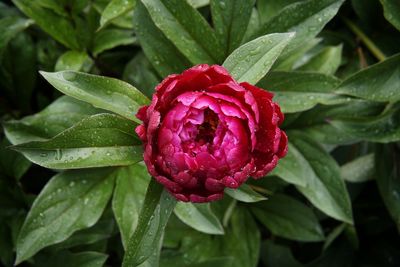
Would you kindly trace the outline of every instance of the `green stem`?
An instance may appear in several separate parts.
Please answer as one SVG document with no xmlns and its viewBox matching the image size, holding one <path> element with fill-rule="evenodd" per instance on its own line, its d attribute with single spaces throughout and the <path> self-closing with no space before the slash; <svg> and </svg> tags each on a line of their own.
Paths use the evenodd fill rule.
<svg viewBox="0 0 400 267">
<path fill-rule="evenodd" d="M 346 18 L 341 18 L 344 22 L 355 35 L 360 38 L 360 39 L 365 45 L 372 54 L 380 61 L 384 61 L 386 58 L 385 54 L 379 49 L 363 31 L 355 24 L 351 21 Z"/>
</svg>

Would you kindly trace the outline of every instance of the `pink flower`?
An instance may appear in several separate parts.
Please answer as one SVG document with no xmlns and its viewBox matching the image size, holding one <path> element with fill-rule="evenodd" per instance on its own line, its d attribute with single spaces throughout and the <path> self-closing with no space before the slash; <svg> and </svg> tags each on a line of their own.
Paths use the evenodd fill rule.
<svg viewBox="0 0 400 267">
<path fill-rule="evenodd" d="M 279 127 L 284 118 L 278 105 L 272 101 L 273 94 L 247 83 L 237 83 L 223 67 L 216 65 L 211 66 L 203 64 L 195 66 L 178 75 L 174 74 L 167 77 L 156 87 L 156 91 L 149 106 L 143 106 L 138 112 L 137 117 L 144 122 L 136 128 L 136 132 L 144 143 L 144 160 L 151 175 L 179 200 L 183 201 L 200 202 L 212 201 L 222 198 L 225 187 L 237 188 L 251 176 L 256 179 L 264 176 L 276 166 L 278 159 L 284 157 L 287 151 L 287 136 Z"/>
</svg>

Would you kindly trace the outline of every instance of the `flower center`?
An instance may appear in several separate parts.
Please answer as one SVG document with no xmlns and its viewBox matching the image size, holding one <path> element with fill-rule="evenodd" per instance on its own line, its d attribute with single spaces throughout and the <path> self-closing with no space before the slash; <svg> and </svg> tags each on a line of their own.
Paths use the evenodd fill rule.
<svg viewBox="0 0 400 267">
<path fill-rule="evenodd" d="M 202 124 L 200 125 L 198 129 L 199 131 L 197 135 L 195 141 L 201 144 L 209 143 L 212 143 L 213 140 L 215 135 L 215 132 L 218 126 L 219 122 L 219 120 L 218 115 L 209 109 L 204 110 L 204 120 Z"/>
</svg>

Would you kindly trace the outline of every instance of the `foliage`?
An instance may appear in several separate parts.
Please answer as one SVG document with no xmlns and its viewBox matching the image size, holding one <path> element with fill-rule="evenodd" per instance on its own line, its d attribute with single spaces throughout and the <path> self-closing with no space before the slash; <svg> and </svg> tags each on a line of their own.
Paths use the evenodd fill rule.
<svg viewBox="0 0 400 267">
<path fill-rule="evenodd" d="M 0 149 L 0 266 L 121 266 L 235 266 L 239 267 L 322 266 L 399 266 L 400 191 L 400 5 L 398 0 L 186 0 L 14 0 L 0 2 L 0 109 L 3 127 Z M 237 190 L 227 190 L 223 200 L 207 204 L 178 203 L 149 177 L 142 160 L 142 147 L 134 131 L 138 122 L 134 115 L 140 106 L 148 103 L 155 85 L 165 77 L 199 63 L 224 65 L 238 81 L 246 81 L 273 92 L 286 117 L 283 127 L 288 134 L 290 143 L 288 154 L 268 177 L 250 181 Z"/>
</svg>

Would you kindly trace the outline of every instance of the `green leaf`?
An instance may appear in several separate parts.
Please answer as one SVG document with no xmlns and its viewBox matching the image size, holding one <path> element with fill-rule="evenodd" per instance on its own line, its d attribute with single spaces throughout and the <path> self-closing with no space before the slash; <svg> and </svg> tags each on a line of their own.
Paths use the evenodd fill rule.
<svg viewBox="0 0 400 267">
<path fill-rule="evenodd" d="M 9 42 L 7 47 L 2 56 L 0 54 L 0 59 L 2 59 L 0 69 L 0 86 L 8 99 L 10 106 L 15 106 L 24 113 L 31 113 L 32 93 L 36 85 L 37 72 L 36 60 L 37 54 L 35 42 L 32 37 L 28 34 L 24 32 L 20 32 Z"/>
<path fill-rule="evenodd" d="M 261 254 L 263 261 L 268 267 L 283 267 L 281 266 L 290 267 L 304 267 L 304 265 L 300 264 L 294 257 L 290 248 L 290 247 L 274 243 L 274 241 L 269 239 L 265 241 L 265 248 L 261 251 L 263 252 L 267 252 Z"/>
<path fill-rule="evenodd" d="M 314 38 L 310 40 L 308 40 L 300 47 L 288 55 L 283 58 L 278 59 L 276 63 L 273 67 L 274 70 L 279 71 L 290 71 L 296 68 L 300 64 L 301 64 L 304 58 L 306 53 L 312 49 L 322 41 L 322 38 Z"/>
<path fill-rule="evenodd" d="M 53 73 L 45 72 L 42 71 L 41 74 L 45 79 L 57 89 L 65 94 L 75 98 L 89 103 L 96 107 L 111 111 L 123 116 L 123 117 L 139 122 L 135 115 L 140 106 L 145 105 L 149 103 L 149 99 L 134 87 L 129 84 L 117 79 L 71 71 L 65 71 Z"/>
<path fill-rule="evenodd" d="M 260 20 L 259 15 L 256 8 L 254 7 L 253 7 L 247 27 L 247 28 L 242 40 L 242 43 L 252 40 L 252 36 L 259 30 L 260 24 Z"/>
<path fill-rule="evenodd" d="M 331 75 L 335 74 L 341 63 L 342 53 L 342 44 L 337 46 L 328 46 L 323 49 L 318 53 L 311 58 L 308 62 L 301 66 L 298 70 L 303 71 L 317 72 L 326 74 Z"/>
<path fill-rule="evenodd" d="M 2 226 L 0 229 L 0 263 L 1 263 L 5 266 L 13 266 L 13 256 L 14 258 L 13 251 L 13 244 L 11 235 L 9 227 L 6 225 L 6 221 L 2 219 L 0 219 L 0 223 Z"/>
<path fill-rule="evenodd" d="M 6 17 L 2 19 L 0 19 L 0 60 L 2 57 L 2 55 L 9 41 L 13 39 L 17 34 L 25 29 L 30 26 L 33 22 L 32 20 L 22 18 L 14 16 L 9 16 L 11 17 Z"/>
<path fill-rule="evenodd" d="M 287 55 L 301 47 L 305 42 L 314 38 L 337 13 L 344 0 L 308 0 L 294 3 L 283 8 L 277 15 L 270 19 L 262 26 L 258 35 L 262 35 L 270 33 L 283 32 L 295 32 L 296 35 L 282 54 Z"/>
<path fill-rule="evenodd" d="M 92 51 L 95 56 L 107 50 L 117 47 L 117 46 L 130 45 L 134 43 L 136 39 L 133 35 L 133 32 L 128 30 L 112 29 L 108 29 L 106 30 L 102 30 L 96 33 L 93 46 Z"/>
<path fill-rule="evenodd" d="M 73 51 L 68 51 L 66 52 L 60 56 L 57 61 L 55 67 L 55 71 L 65 71 L 63 70 L 79 71 L 83 69 L 87 69 L 87 66 L 91 66 L 93 62 L 85 52 Z"/>
<path fill-rule="evenodd" d="M 108 257 L 108 255 L 102 253 L 96 252 L 86 252 L 72 253 L 68 251 L 63 251 L 50 255 L 52 256 L 44 257 L 40 262 L 39 260 L 35 266 L 46 267 L 51 267 L 55 266 L 60 267 L 69 267 L 73 266 L 80 267 L 102 267 L 105 263 Z"/>
<path fill-rule="evenodd" d="M 358 183 L 367 181 L 372 180 L 375 169 L 374 155 L 375 154 L 371 153 L 357 158 L 341 166 L 341 176 L 344 180 L 349 182 Z"/>
<path fill-rule="evenodd" d="M 129 240 L 126 252 L 124 256 L 122 267 L 130 267 L 137 266 L 146 261 L 152 254 L 157 253 L 157 250 L 161 249 L 160 243 L 163 238 L 165 227 L 172 212 L 175 206 L 176 200 L 167 191 L 163 190 L 163 186 L 153 179 L 151 179 L 139 218 L 138 225 L 134 233 Z"/>
<path fill-rule="evenodd" d="M 330 232 L 328 236 L 327 236 L 323 246 L 323 250 L 326 250 L 333 242 L 334 241 L 342 234 L 345 229 L 347 224 L 345 223 L 341 223 Z"/>
<path fill-rule="evenodd" d="M 312 169 L 308 167 L 308 162 L 297 148 L 293 144 L 289 143 L 288 147 L 289 147 L 287 154 L 284 158 L 279 160 L 279 164 L 275 168 L 269 175 L 273 175 L 278 176 L 285 181 L 291 184 L 302 186 L 306 186 L 307 182 L 305 178 L 313 175 Z"/>
<path fill-rule="evenodd" d="M 281 194 L 275 194 L 266 201 L 259 203 L 252 207 L 252 211 L 261 222 L 274 234 L 288 239 L 307 242 L 314 241 L 312 242 L 324 240 L 324 234 L 316 216 L 311 209 L 298 200 Z"/>
<path fill-rule="evenodd" d="M 199 8 L 209 5 L 210 1 L 211 0 L 186 0 L 189 4 L 195 8 Z"/>
<path fill-rule="evenodd" d="M 242 184 L 239 188 L 235 189 L 226 188 L 225 191 L 226 194 L 235 199 L 243 202 L 250 203 L 262 201 L 267 199 L 267 198 L 253 190 L 250 186 L 246 184 Z"/>
<path fill-rule="evenodd" d="M 340 176 L 340 169 L 336 162 L 322 147 L 308 136 L 295 130 L 289 134 L 291 142 L 300 153 L 299 157 L 303 156 L 303 160 L 297 164 L 303 164 L 302 168 L 306 169 L 307 176 L 301 177 L 306 182 L 305 186 L 296 185 L 296 187 L 313 205 L 328 215 L 336 219 L 352 224 L 353 222 L 350 198 L 349 197 L 346 187 Z"/>
<path fill-rule="evenodd" d="M 43 140 L 54 137 L 55 135 L 72 126 L 88 116 L 101 112 L 101 110 L 97 109 L 86 103 L 67 96 L 64 96 L 59 98 L 42 111 L 36 114 L 24 118 L 18 121 L 14 120 L 5 122 L 3 126 L 7 137 L 13 145 L 34 141 Z"/>
<path fill-rule="evenodd" d="M 123 246 L 127 248 L 128 241 L 135 230 L 138 223 L 139 213 L 144 201 L 146 189 L 149 183 L 150 177 L 145 166 L 141 164 L 136 164 L 123 168 L 118 172 L 117 177 L 116 185 L 113 197 L 112 206 L 121 234 Z"/>
<path fill-rule="evenodd" d="M 381 4 L 383 5 L 384 11 L 384 15 L 387 20 L 400 31 L 400 2 L 399 2 L 396 0 L 380 0 Z"/>
<path fill-rule="evenodd" d="M 13 3 L 24 13 L 29 17 L 33 19 L 41 28 L 55 39 L 67 47 L 73 50 L 80 50 L 81 46 L 80 45 L 77 37 L 76 30 L 73 25 L 71 21 L 55 13 L 51 10 L 41 7 L 36 1 L 24 0 L 13 0 Z"/>
<path fill-rule="evenodd" d="M 239 206 L 233 212 L 229 227 L 226 229 L 226 233 L 223 237 L 221 246 L 223 251 L 223 255 L 228 255 L 234 257 L 231 267 L 256 267 L 259 261 L 260 243 L 260 232 L 253 218 L 248 210 L 244 206 Z"/>
<path fill-rule="evenodd" d="M 95 225 L 89 228 L 83 229 L 73 233 L 69 238 L 62 242 L 51 246 L 51 249 L 58 252 L 59 251 L 67 249 L 71 249 L 79 247 L 86 245 L 88 249 L 90 249 L 89 245 L 93 245 L 93 244 L 101 242 L 112 237 L 115 233 L 115 224 L 110 211 L 109 213 L 107 208 L 102 216 Z M 117 171 L 116 174 L 117 176 L 119 171 Z"/>
<path fill-rule="evenodd" d="M 399 161 L 399 155 L 394 149 L 389 146 L 379 146 L 375 152 L 375 161 L 377 172 L 376 180 L 380 194 L 384 202 L 386 207 L 398 228 L 400 225 L 400 183 L 399 176 L 400 178 Z"/>
<path fill-rule="evenodd" d="M 157 74 L 143 53 L 139 52 L 135 56 L 126 66 L 123 73 L 123 80 L 124 80 L 132 84 L 136 87 L 147 96 L 151 98 L 155 90 L 156 85 L 160 82 L 160 80 Z"/>
<path fill-rule="evenodd" d="M 20 154 L 16 152 L 9 149 L 8 147 L 11 145 L 7 139 L 3 139 L 0 143 L 0 173 L 14 178 L 18 180 L 24 175 L 31 165 L 29 161 L 28 161 Z"/>
<path fill-rule="evenodd" d="M 108 3 L 108 4 L 104 10 L 101 15 L 100 24 L 100 28 L 103 28 L 111 22 L 116 19 L 122 16 L 130 11 L 134 9 L 136 1 L 137 0 L 113 0 Z"/>
<path fill-rule="evenodd" d="M 228 56 L 223 65 L 231 74 L 234 78 L 240 82 L 248 82 L 255 85 L 269 70 L 284 48 L 295 35 L 292 33 L 276 33 L 263 36 L 249 42 L 241 46 Z"/>
<path fill-rule="evenodd" d="M 367 140 L 373 142 L 377 142 L 386 143 L 400 140 L 400 103 L 396 103 L 380 115 L 372 117 L 363 117 L 352 119 L 332 119 L 329 123 L 345 135 L 351 136 L 359 140 Z"/>
<path fill-rule="evenodd" d="M 260 17 L 260 19 L 263 24 L 276 15 L 284 8 L 287 6 L 296 2 L 300 2 L 302 0 L 276 0 L 272 1 L 268 0 L 258 0 L 257 3 L 258 12 Z"/>
<path fill-rule="evenodd" d="M 154 24 L 148 12 L 142 3 L 139 1 L 135 9 L 134 18 L 134 28 L 144 52 L 161 77 L 165 77 L 173 73 L 179 73 L 191 66 L 191 64 L 176 48 Z M 159 51 L 163 51 L 163 53 L 159 53 Z"/>
<path fill-rule="evenodd" d="M 357 97 L 374 101 L 382 101 L 380 102 L 390 101 L 394 102 L 400 100 L 400 54 L 398 54 L 389 58 L 384 61 L 371 66 L 356 73 L 345 80 L 343 82 L 337 89 L 338 93 L 346 94 Z"/>
<path fill-rule="evenodd" d="M 224 230 L 220 222 L 216 216 L 212 211 L 209 203 L 205 204 L 198 204 L 190 203 L 178 202 L 174 210 L 176 216 L 183 222 L 189 226 L 201 232 L 209 234 L 220 235 L 224 234 Z"/>
<path fill-rule="evenodd" d="M 270 72 L 267 76 L 262 79 L 257 85 L 262 88 L 274 92 L 274 101 L 279 104 L 283 112 L 287 113 L 291 113 L 308 110 L 319 104 L 330 105 L 336 105 L 350 100 L 350 98 L 344 97 L 334 93 L 334 89 L 340 84 L 340 80 L 334 77 L 323 74 L 314 73 L 292 72 Z"/>
<path fill-rule="evenodd" d="M 41 249 L 50 245 L 59 243 L 65 240 L 75 232 L 81 229 L 87 228 L 95 224 L 100 217 L 111 196 L 114 183 L 114 172 L 119 169 L 104 169 L 99 169 L 68 171 L 55 175 L 46 185 L 34 202 L 19 234 L 17 242 L 17 255 L 16 264 L 21 263 L 35 254 Z"/>
<path fill-rule="evenodd" d="M 43 141 L 35 141 L 18 145 L 12 148 L 22 153 L 31 161 L 46 168 L 65 169 L 85 168 L 109 166 L 122 166 L 134 164 L 142 160 L 142 146 L 134 131 L 136 124 L 117 115 L 109 114 L 98 114 L 87 118 L 70 128 L 62 132 L 49 140 Z"/>
<path fill-rule="evenodd" d="M 202 15 L 198 11 L 185 1 L 179 0 L 140 0 L 146 8 L 155 24 L 189 61 L 194 64 L 209 63 L 209 64 L 222 62 L 223 58 L 223 52 L 215 33 Z"/>
<path fill-rule="evenodd" d="M 216 30 L 216 33 L 220 41 L 224 46 L 225 55 L 228 55 L 242 43 L 242 40 L 248 26 L 255 0 L 241 1 L 243 0 L 233 0 L 229 1 L 221 0 L 211 0 L 210 3 L 213 23 Z"/>
<path fill-rule="evenodd" d="M 302 128 L 303 131 L 317 141 L 326 144 L 350 144 L 361 140 L 356 136 L 351 135 L 333 126 L 330 122 L 333 120 L 337 121 L 346 120 L 353 120 L 357 118 L 370 117 L 374 117 L 381 113 L 385 106 L 381 103 L 368 101 L 359 99 L 355 99 L 350 102 L 334 106 L 318 106 L 313 109 L 303 113 L 301 115 L 294 123 L 295 128 Z"/>
</svg>

